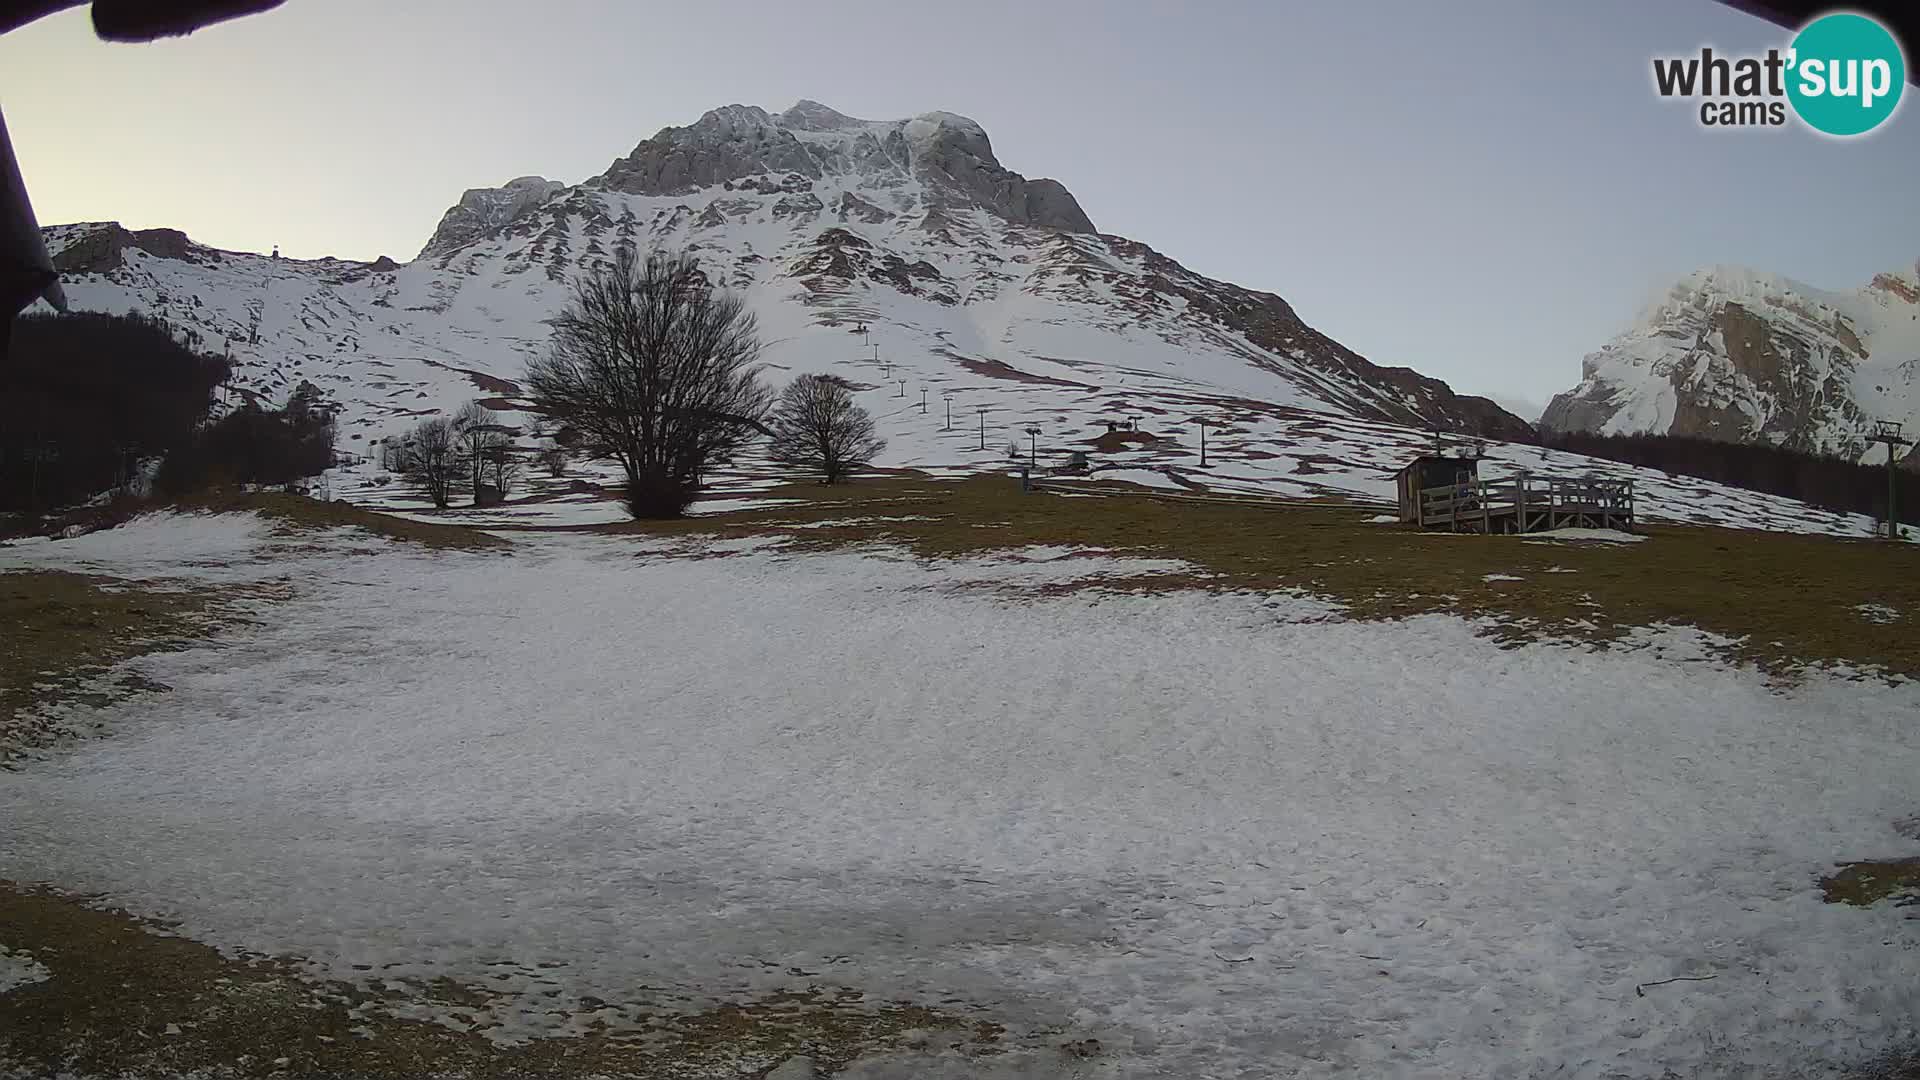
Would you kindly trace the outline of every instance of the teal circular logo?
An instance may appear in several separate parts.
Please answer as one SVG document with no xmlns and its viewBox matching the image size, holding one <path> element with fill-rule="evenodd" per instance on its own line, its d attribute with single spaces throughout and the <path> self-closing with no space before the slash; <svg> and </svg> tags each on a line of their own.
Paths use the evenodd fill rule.
<svg viewBox="0 0 1920 1080">
<path fill-rule="evenodd" d="M 1793 40 L 1790 53 L 1787 95 L 1796 113 L 1806 124 L 1825 134 L 1844 137 L 1864 134 L 1879 126 L 1896 110 L 1907 80 L 1903 54 L 1892 34 L 1877 21 L 1862 15 L 1844 12 L 1826 15 L 1806 25 Z"/>
</svg>

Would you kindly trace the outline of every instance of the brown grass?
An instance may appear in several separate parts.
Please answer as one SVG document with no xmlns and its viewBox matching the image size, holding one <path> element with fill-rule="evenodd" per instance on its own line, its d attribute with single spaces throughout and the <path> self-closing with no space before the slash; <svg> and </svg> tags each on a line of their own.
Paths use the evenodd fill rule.
<svg viewBox="0 0 1920 1080">
<path fill-rule="evenodd" d="M 0 880 L 0 944 L 25 949 L 49 969 L 50 979 L 0 995 L 0 1075 L 166 1075 L 211 1074 L 234 1077 L 477 1078 L 642 1078 L 739 1073 L 752 1076 L 788 1057 L 805 1053 L 830 1070 L 864 1054 L 889 1049 L 906 1031 L 940 1031 L 944 1041 L 977 1052 L 991 1052 L 1000 1029 L 963 1014 L 865 998 L 852 991 L 827 989 L 782 993 L 691 1011 L 645 998 L 611 1003 L 649 1028 L 646 1041 L 609 1031 L 498 1047 L 479 1033 L 394 1017 L 380 1006 L 424 1001 L 481 1011 L 494 992 L 443 980 L 395 992 L 302 978 L 297 965 L 282 958 L 232 958 L 117 911 L 92 907 L 76 898 Z"/>
<path fill-rule="evenodd" d="M 1819 885 L 1826 902 L 1865 907 L 1894 896 L 1903 897 L 1902 903 L 1920 903 L 1920 858 L 1877 861 L 1869 860 L 1842 864 L 1834 874 L 1821 878 Z"/>
<path fill-rule="evenodd" d="M 1667 525 L 1645 527 L 1646 542 L 1635 544 L 1549 542 L 1525 537 L 1452 535 L 1366 521 L 1380 509 L 1328 504 L 1285 506 L 1180 502 L 1147 496 L 1064 498 L 1044 492 L 1022 495 L 1017 481 L 993 475 L 955 483 L 895 476 L 829 487 L 801 484 L 765 493 L 812 503 L 666 523 L 630 523 L 600 527 L 599 531 L 736 536 L 785 533 L 795 545 L 814 546 L 885 540 L 934 558 L 1039 544 L 1086 545 L 1187 560 L 1216 573 L 1212 588 L 1301 589 L 1342 602 L 1358 618 L 1394 618 L 1436 612 L 1492 617 L 1512 640 L 1547 637 L 1607 642 L 1635 627 L 1669 624 L 1693 626 L 1733 640 L 1726 654 L 1783 675 L 1811 664 L 1846 664 L 1920 678 L 1920 547 L 1792 534 Z M 777 522 L 918 514 L 938 519 L 789 531 Z M 1891 624 L 1875 625 L 1857 610 L 1863 604 L 1887 605 L 1907 614 Z M 1519 581 L 1485 581 L 1495 573 L 1517 576 Z"/>
<path fill-rule="evenodd" d="M 61 571 L 0 572 L 0 646 L 0 765 L 30 750 L 59 743 L 63 735 L 35 707 L 73 699 L 104 701 L 129 693 L 157 688 L 128 676 L 109 687 L 95 679 L 120 660 L 149 652 L 181 647 L 209 631 L 221 616 L 213 591 L 157 591 Z"/>
<path fill-rule="evenodd" d="M 293 530 L 355 527 L 392 539 L 440 549 L 473 550 L 509 548 L 510 543 L 468 526 L 419 522 L 356 507 L 341 501 L 327 502 L 296 495 L 271 492 L 246 493 L 228 491 L 211 493 L 176 501 L 171 507 L 183 510 L 213 512 L 255 512 Z"/>
<path fill-rule="evenodd" d="M 1103 452 L 1117 452 L 1127 450 L 1134 446 L 1145 448 L 1153 447 L 1162 441 L 1159 437 L 1147 432 L 1127 430 L 1107 431 L 1089 441 L 1096 450 Z"/>
</svg>

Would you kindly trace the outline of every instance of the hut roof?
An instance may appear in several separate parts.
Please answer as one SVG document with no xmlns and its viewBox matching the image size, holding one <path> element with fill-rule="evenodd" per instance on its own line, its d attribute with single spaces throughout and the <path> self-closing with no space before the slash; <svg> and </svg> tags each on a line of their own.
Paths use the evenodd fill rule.
<svg viewBox="0 0 1920 1080">
<path fill-rule="evenodd" d="M 1435 462 L 1455 463 L 1476 466 L 1483 459 L 1480 455 L 1465 451 L 1456 453 L 1450 452 L 1425 452 L 1408 459 L 1398 472 L 1403 473 L 1423 464 Z"/>
</svg>

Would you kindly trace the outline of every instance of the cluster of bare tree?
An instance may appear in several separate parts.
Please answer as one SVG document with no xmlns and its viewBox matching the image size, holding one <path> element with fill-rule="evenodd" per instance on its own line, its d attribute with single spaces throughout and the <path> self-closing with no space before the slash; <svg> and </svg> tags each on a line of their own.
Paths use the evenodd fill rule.
<svg viewBox="0 0 1920 1080">
<path fill-rule="evenodd" d="M 381 466 L 400 473 L 416 484 L 438 508 L 448 507 L 457 488 L 465 483 L 476 506 L 503 500 L 511 490 L 521 471 L 521 452 L 514 442 L 515 429 L 500 423 L 498 414 L 475 402 L 470 402 L 452 416 L 435 416 L 420 422 L 408 435 L 386 442 L 381 448 Z"/>
<path fill-rule="evenodd" d="M 738 296 L 713 288 L 691 255 L 654 252 L 642 257 L 623 247 L 610 268 L 577 280 L 568 307 L 551 322 L 553 337 L 549 355 L 529 364 L 525 387 L 536 408 L 550 420 L 575 433 L 586 452 L 613 458 L 624 468 L 626 505 L 635 518 L 679 517 L 696 497 L 708 467 L 729 458 L 757 435 L 769 436 L 774 460 L 817 469 L 830 484 L 869 461 L 883 447 L 866 412 L 853 403 L 849 384 L 832 376 L 800 376 L 776 399 L 761 378 L 761 343 L 755 318 Z"/>
</svg>

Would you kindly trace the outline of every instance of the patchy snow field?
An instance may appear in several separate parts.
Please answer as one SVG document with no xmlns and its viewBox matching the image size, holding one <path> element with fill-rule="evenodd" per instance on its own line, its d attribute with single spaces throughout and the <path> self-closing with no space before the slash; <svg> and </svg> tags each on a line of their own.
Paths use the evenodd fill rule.
<svg viewBox="0 0 1920 1080">
<path fill-rule="evenodd" d="M 1104 1051 L 1080 1076 L 1735 1077 L 1851 1060 L 1913 1036 L 1920 1000 L 1920 926 L 1905 909 L 1826 906 L 1813 883 L 1836 859 L 1920 853 L 1892 824 L 1916 814 L 1920 688 L 1820 678 L 1782 694 L 1663 629 L 1612 653 L 1543 644 L 1501 649 L 1452 616 L 1357 624 L 1310 598 L 1040 590 L 1039 585 L 1181 572 L 1187 564 L 1049 548 L 935 564 L 889 549 L 798 554 L 773 546 L 523 533 L 514 553 L 431 553 L 341 534 L 290 559 L 251 518 L 160 517 L 66 542 L 0 548 L 0 569 L 46 565 L 227 580 L 275 566 L 300 592 L 221 643 L 137 660 L 131 667 L 173 689 L 109 707 L 116 735 L 0 778 L 0 877 L 96 893 L 216 945 L 309 958 L 317 973 L 344 979 L 446 976 L 495 988 L 503 1039 L 623 1023 L 620 1003 L 828 984 L 930 1003 L 957 997 L 1019 1032 L 1056 1025 L 1048 1041 L 1097 1037 Z"/>
</svg>

